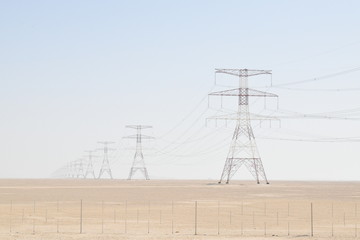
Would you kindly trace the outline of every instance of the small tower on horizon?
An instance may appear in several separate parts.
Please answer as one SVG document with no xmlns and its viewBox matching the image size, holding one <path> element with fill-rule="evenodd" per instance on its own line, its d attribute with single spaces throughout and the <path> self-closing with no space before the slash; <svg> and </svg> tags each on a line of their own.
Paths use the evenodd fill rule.
<svg viewBox="0 0 360 240">
<path fill-rule="evenodd" d="M 103 160 L 101 168 L 99 174 L 98 178 L 100 179 L 103 175 L 105 173 L 107 173 L 109 175 L 110 179 L 113 179 L 112 172 L 110 166 L 109 160 L 108 158 L 108 154 L 109 150 L 113 150 L 108 147 L 109 144 L 113 144 L 114 142 L 107 141 L 103 141 L 101 142 L 97 142 L 104 145 L 104 147 L 100 150 L 103 150 Z"/>
<path fill-rule="evenodd" d="M 89 177 L 87 176 L 89 175 L 93 175 L 91 176 L 95 179 L 96 177 L 94 172 L 93 163 L 93 156 L 94 158 L 93 153 L 95 151 L 90 151 L 91 150 L 87 151 L 84 151 L 88 153 L 88 159 L 86 171 L 84 177 L 85 178 Z"/>
<path fill-rule="evenodd" d="M 142 139 L 153 139 L 153 137 L 142 135 L 140 130 L 148 128 L 152 128 L 152 126 L 138 125 L 128 125 L 127 128 L 132 128 L 137 130 L 137 134 L 125 137 L 124 138 L 136 139 L 136 150 L 133 161 L 128 178 L 128 180 L 134 179 L 133 178 L 136 172 L 140 171 L 146 180 L 149 180 L 149 177 L 148 172 L 145 165 L 144 158 L 142 151 Z"/>
</svg>

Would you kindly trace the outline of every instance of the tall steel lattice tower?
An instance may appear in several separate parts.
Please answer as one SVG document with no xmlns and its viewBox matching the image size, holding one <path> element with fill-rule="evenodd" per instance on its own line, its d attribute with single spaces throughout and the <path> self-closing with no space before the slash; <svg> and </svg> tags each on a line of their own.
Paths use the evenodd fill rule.
<svg viewBox="0 0 360 240">
<path fill-rule="evenodd" d="M 103 149 L 103 160 L 101 168 L 99 174 L 98 178 L 101 178 L 105 172 L 106 173 L 111 177 L 109 178 L 113 179 L 109 161 L 108 156 L 108 151 L 111 150 L 113 150 L 108 147 L 109 144 L 113 144 L 115 142 L 104 141 L 102 142 L 97 142 L 104 145 Z"/>
<path fill-rule="evenodd" d="M 136 150 L 133 161 L 128 178 L 128 180 L 132 180 L 134 176 L 137 171 L 140 171 L 146 180 L 149 180 L 149 176 L 145 165 L 144 158 L 142 151 L 142 139 L 153 139 L 153 137 L 142 135 L 140 130 L 148 128 L 152 128 L 152 126 L 136 125 L 128 125 L 127 128 L 132 128 L 137 130 L 137 134 L 125 137 L 123 138 L 127 138 L 136 139 Z"/>
<path fill-rule="evenodd" d="M 94 157 L 92 153 L 94 152 L 92 151 L 84 151 L 88 153 L 88 159 L 86 171 L 84 177 L 87 178 L 88 176 L 89 175 L 93 175 L 91 176 L 95 179 L 96 178 L 95 175 L 93 165 L 93 157 Z"/>
<path fill-rule="evenodd" d="M 251 124 L 251 120 L 255 120 L 256 115 L 252 115 L 249 111 L 249 97 L 278 97 L 277 95 L 248 88 L 248 77 L 264 74 L 271 74 L 271 70 L 260 70 L 238 69 L 216 69 L 215 74 L 226 74 L 238 77 L 239 81 L 239 88 L 216 92 L 211 93 L 208 95 L 217 96 L 234 96 L 238 97 L 238 110 L 235 116 L 231 118 L 227 116 L 223 117 L 213 117 L 219 119 L 231 119 L 236 121 L 236 125 L 229 151 L 225 163 L 219 182 L 219 184 L 226 180 L 227 185 L 237 171 L 243 165 L 248 169 L 259 185 L 261 177 L 269 185 L 265 172 L 258 150 Z"/>
</svg>

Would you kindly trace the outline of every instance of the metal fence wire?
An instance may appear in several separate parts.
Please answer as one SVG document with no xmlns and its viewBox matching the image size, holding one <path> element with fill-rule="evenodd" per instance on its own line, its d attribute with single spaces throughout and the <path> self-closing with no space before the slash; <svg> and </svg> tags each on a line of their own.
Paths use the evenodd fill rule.
<svg viewBox="0 0 360 240">
<path fill-rule="evenodd" d="M 358 238 L 358 210 L 357 203 L 349 202 L 323 202 L 291 201 L 284 204 L 284 201 L 241 201 L 233 202 L 200 200 L 194 201 L 153 202 L 147 201 L 99 202 L 83 199 L 76 201 L 42 201 L 1 203 L 0 208 L 0 232 L 4 234 L 8 233 L 37 234 L 45 233 L 98 234 L 104 233 L 109 234 L 146 234 L 169 235 L 205 235 L 248 236 L 292 236 L 340 237 Z"/>
</svg>

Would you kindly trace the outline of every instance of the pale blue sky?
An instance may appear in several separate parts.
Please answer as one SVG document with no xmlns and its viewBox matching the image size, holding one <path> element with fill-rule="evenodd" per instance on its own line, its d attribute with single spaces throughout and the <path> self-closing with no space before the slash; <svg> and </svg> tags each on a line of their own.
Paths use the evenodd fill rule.
<svg viewBox="0 0 360 240">
<path fill-rule="evenodd" d="M 131 144 L 121 138 L 129 132 L 123 125 L 140 123 L 155 126 L 147 133 L 160 137 L 179 123 L 214 86 L 214 68 L 248 68 L 273 70 L 273 84 L 302 80 L 354 68 L 360 66 L 359 1 L 0 1 L 0 105 L 1 113 L 0 128 L 1 160 L 0 177 L 47 177 L 57 168 L 82 156 L 84 150 L 98 148 L 97 141 L 112 140 L 117 142 L 116 148 Z M 259 140 L 259 148 L 269 179 L 302 179 L 359 180 L 359 143 L 306 143 Z M 223 132 L 217 128 L 205 128 L 205 116 L 200 115 L 207 105 L 206 101 L 172 132 L 150 144 L 157 149 L 173 149 L 170 155 L 148 155 L 149 175 L 158 178 L 219 178 L 228 147 L 225 143 L 216 155 L 211 154 L 195 155 L 191 158 L 173 158 L 175 154 L 193 153 L 188 146 L 166 146 L 170 143 L 194 139 L 215 131 Z M 359 92 L 316 92 L 267 89 L 280 95 L 280 108 L 302 112 L 322 112 L 359 107 Z M 305 135 L 338 137 L 359 136 L 360 122 L 313 120 L 283 120 L 281 129 L 268 129 L 257 132 L 273 137 L 278 131 L 290 129 Z M 311 88 L 360 88 L 359 78 L 360 72 L 353 73 L 294 87 Z M 132 152 L 120 149 L 113 161 L 116 178 L 127 178 Z M 199 149 L 214 149 L 218 139 L 209 137 L 204 141 L 197 142 Z M 267 79 L 262 79 L 251 86 L 261 87 L 268 84 Z M 222 137 L 231 136 L 232 129 L 228 128 Z"/>
</svg>

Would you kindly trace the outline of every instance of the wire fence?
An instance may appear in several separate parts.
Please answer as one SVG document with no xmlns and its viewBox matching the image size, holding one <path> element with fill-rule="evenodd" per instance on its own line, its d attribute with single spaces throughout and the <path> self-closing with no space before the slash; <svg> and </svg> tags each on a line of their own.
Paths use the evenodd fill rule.
<svg viewBox="0 0 360 240">
<path fill-rule="evenodd" d="M 96 234 L 102 233 L 111 234 L 147 234 L 170 235 L 207 235 L 262 236 L 290 236 L 343 237 L 358 238 L 358 210 L 357 203 L 341 202 L 316 202 L 293 201 L 285 203 L 281 201 L 262 202 L 254 201 L 225 202 L 221 201 L 189 201 L 155 202 L 146 201 L 100 202 L 80 200 L 78 201 L 53 201 L 11 202 L 0 205 L 0 233 L 4 234 L 8 233 L 35 234 L 49 233 Z"/>
</svg>

